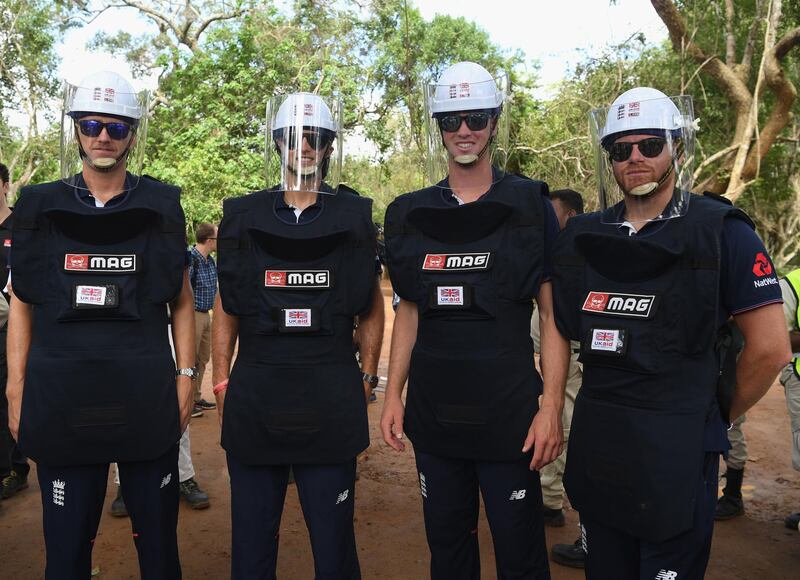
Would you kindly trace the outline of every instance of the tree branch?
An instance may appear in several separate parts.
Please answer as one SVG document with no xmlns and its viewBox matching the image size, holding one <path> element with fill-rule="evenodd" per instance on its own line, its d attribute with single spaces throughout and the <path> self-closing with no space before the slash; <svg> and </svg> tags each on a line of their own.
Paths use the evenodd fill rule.
<svg viewBox="0 0 800 580">
<path fill-rule="evenodd" d="M 250 12 L 251 8 L 242 8 L 226 13 L 219 13 L 211 15 L 200 23 L 194 35 L 197 40 L 209 25 L 220 20 L 227 20 L 236 18 Z"/>
<path fill-rule="evenodd" d="M 763 0 L 757 0 L 756 2 L 753 21 L 749 29 L 742 60 L 740 70 L 744 79 L 749 76 L 758 30 L 761 22 L 761 18 L 763 7 Z"/>
<path fill-rule="evenodd" d="M 735 12 L 733 0 L 725 0 L 726 26 L 726 64 L 731 67 L 735 65 L 736 61 L 736 42 L 733 23 Z"/>
<path fill-rule="evenodd" d="M 718 82 L 738 113 L 746 113 L 749 109 L 751 101 L 751 96 L 747 87 L 734 71 L 715 55 L 707 55 L 688 35 L 686 25 L 682 17 L 671 0 L 651 0 L 651 3 L 668 30 L 674 50 L 679 54 L 685 53 L 696 62 L 701 64 L 705 63 L 705 71 Z M 741 131 L 737 121 L 737 134 Z"/>
<path fill-rule="evenodd" d="M 800 44 L 800 26 L 786 33 L 776 44 L 774 49 L 775 53 L 776 60 L 782 61 L 783 59 L 790 50 Z"/>
<path fill-rule="evenodd" d="M 148 16 L 157 23 L 168 28 L 180 39 L 180 29 L 177 23 L 163 14 L 144 4 L 136 0 L 120 0 L 126 5 L 136 9 Z"/>
<path fill-rule="evenodd" d="M 576 141 L 585 140 L 588 138 L 584 136 L 580 136 L 567 139 L 557 143 L 552 144 L 540 149 L 535 148 L 527 146 L 522 146 L 520 145 L 513 148 L 516 151 L 532 152 L 533 153 L 540 154 L 556 148 L 558 148 L 564 145 Z"/>
</svg>

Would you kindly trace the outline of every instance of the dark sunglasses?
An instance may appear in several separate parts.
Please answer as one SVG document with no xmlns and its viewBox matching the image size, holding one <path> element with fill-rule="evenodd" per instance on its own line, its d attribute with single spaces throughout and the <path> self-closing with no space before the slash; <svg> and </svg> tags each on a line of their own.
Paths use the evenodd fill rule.
<svg viewBox="0 0 800 580">
<path fill-rule="evenodd" d="M 131 130 L 131 126 L 125 123 L 119 122 L 112 122 L 106 123 L 95 120 L 79 120 L 78 124 L 80 131 L 84 136 L 91 137 L 96 137 L 100 135 L 103 129 L 106 129 L 109 137 L 114 140 L 122 140 L 128 137 Z"/>
<path fill-rule="evenodd" d="M 623 162 L 629 159 L 632 153 L 634 144 L 638 148 L 639 152 L 645 157 L 650 158 L 654 158 L 661 154 L 666 143 L 666 139 L 659 137 L 652 137 L 634 143 L 615 142 L 608 149 L 609 155 L 614 162 Z"/>
<path fill-rule="evenodd" d="M 309 146 L 313 149 L 319 151 L 323 149 L 333 141 L 333 136 L 332 132 L 324 130 L 318 131 L 304 131 L 299 134 L 293 127 L 289 127 L 279 138 L 283 139 L 288 149 L 296 149 L 301 146 L 301 139 L 305 139 Z"/>
<path fill-rule="evenodd" d="M 450 133 L 458 131 L 461 126 L 462 122 L 466 122 L 468 128 L 472 131 L 479 131 L 485 129 L 489 123 L 490 115 L 485 112 L 475 112 L 462 115 L 453 114 L 438 117 L 438 125 L 442 131 Z"/>
</svg>

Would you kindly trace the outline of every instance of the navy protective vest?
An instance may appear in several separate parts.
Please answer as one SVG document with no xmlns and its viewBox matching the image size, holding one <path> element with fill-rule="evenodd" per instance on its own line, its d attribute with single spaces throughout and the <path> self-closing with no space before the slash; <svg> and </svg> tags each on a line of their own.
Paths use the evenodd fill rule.
<svg viewBox="0 0 800 580">
<path fill-rule="evenodd" d="M 512 461 L 522 456 L 521 448 L 538 405 L 537 398 L 541 393 L 542 381 L 534 366 L 530 326 L 533 299 L 537 294 L 542 280 L 546 184 L 508 174 L 476 202 L 457 206 L 446 203 L 441 187 L 435 186 L 400 196 L 386 209 L 385 230 L 388 270 L 397 295 L 417 305 L 419 314 L 417 336 L 411 359 L 404 426 L 416 449 L 427 453 L 484 460 Z"/>
<path fill-rule="evenodd" d="M 24 188 L 14 213 L 13 289 L 19 299 L 32 305 L 32 338 L 26 369 L 19 442 L 24 452 L 36 461 L 52 465 L 68 465 L 147 460 L 160 456 L 180 438 L 174 362 L 168 338 L 167 304 L 178 296 L 182 285 L 185 255 L 185 225 L 177 188 L 143 177 L 118 207 L 94 208 L 80 201 L 75 190 L 60 181 Z"/>
<path fill-rule="evenodd" d="M 371 216 L 371 201 L 340 185 L 338 194 L 325 197 L 322 212 L 310 222 L 302 224 L 287 224 L 276 216 L 275 206 L 281 192 L 274 189 L 226 200 L 218 241 L 218 275 L 223 309 L 238 318 L 239 348 L 227 389 L 221 445 L 241 462 L 248 464 L 337 463 L 351 459 L 369 445 L 366 405 L 361 375 L 353 350 L 353 318 L 369 310 L 375 279 L 376 241 Z"/>
<path fill-rule="evenodd" d="M 697 487 L 704 460 L 704 430 L 708 414 L 713 411 L 720 365 L 715 341 L 719 325 L 720 243 L 725 218 L 740 218 L 752 224 L 743 212 L 713 197 L 692 195 L 687 215 L 669 221 L 650 235 L 622 236 L 613 225 L 603 225 L 599 213 L 573 217 L 556 242 L 554 289 L 556 319 L 561 333 L 580 342 L 584 381 L 575 404 L 564 483 L 571 502 L 578 511 L 632 535 L 659 543 L 692 527 Z"/>
</svg>

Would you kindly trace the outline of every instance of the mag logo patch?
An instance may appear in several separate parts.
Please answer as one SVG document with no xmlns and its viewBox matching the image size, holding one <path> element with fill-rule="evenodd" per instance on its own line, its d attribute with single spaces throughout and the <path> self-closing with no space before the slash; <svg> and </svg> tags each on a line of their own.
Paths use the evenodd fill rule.
<svg viewBox="0 0 800 580">
<path fill-rule="evenodd" d="M 590 291 L 583 304 L 581 311 L 612 316 L 630 317 L 648 319 L 654 314 L 657 304 L 657 296 L 650 295 L 627 294 L 608 292 Z"/>
<path fill-rule="evenodd" d="M 473 253 L 445 254 L 426 254 L 423 262 L 422 269 L 428 271 L 439 271 L 441 272 L 487 270 L 489 265 L 491 254 L 490 252 L 477 252 Z"/>
<path fill-rule="evenodd" d="M 265 270 L 265 287 L 277 289 L 311 289 L 330 288 L 331 284 L 331 276 L 329 270 Z"/>
<path fill-rule="evenodd" d="M 137 271 L 137 260 L 135 254 L 79 254 L 67 253 L 64 259 L 64 270 L 69 272 L 88 273 L 132 273 Z"/>
</svg>

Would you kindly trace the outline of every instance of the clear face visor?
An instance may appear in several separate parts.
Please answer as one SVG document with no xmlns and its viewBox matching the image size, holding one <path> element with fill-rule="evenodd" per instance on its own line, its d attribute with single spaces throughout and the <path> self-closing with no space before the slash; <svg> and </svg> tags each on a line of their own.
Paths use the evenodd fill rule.
<svg viewBox="0 0 800 580">
<path fill-rule="evenodd" d="M 463 83 L 456 85 L 427 84 L 423 86 L 424 95 L 426 127 L 426 170 L 429 183 L 440 185 L 450 172 L 450 167 L 455 164 L 465 167 L 476 165 L 486 157 L 497 170 L 494 175 L 501 179 L 506 169 L 509 153 L 510 129 L 509 125 L 511 100 L 508 90 L 508 76 L 502 75 L 491 80 L 477 83 Z"/>
<path fill-rule="evenodd" d="M 101 103 L 94 107 L 82 106 L 81 91 L 87 90 L 65 82 L 63 97 L 60 136 L 60 168 L 61 180 L 71 186 L 87 190 L 83 173 L 88 171 L 109 172 L 123 166 L 128 173 L 123 188 L 127 191 L 136 187 L 142 171 L 147 133 L 147 112 L 149 104 L 149 93 L 145 91 L 131 94 L 115 94 L 116 102 L 127 103 L 125 108 L 119 105 L 108 105 Z M 141 118 L 137 119 L 121 114 L 129 110 L 135 110 L 141 113 Z M 86 110 L 91 108 L 101 109 L 96 111 Z"/>
<path fill-rule="evenodd" d="M 265 151 L 267 186 L 276 186 L 285 191 L 296 191 L 335 194 L 341 179 L 342 159 L 341 103 L 338 98 L 329 98 L 303 93 L 274 97 L 267 103 Z"/>
<path fill-rule="evenodd" d="M 600 208 L 603 222 L 618 225 L 630 220 L 642 222 L 665 220 L 683 216 L 687 212 L 692 188 L 697 122 L 694 116 L 691 96 L 680 96 L 663 99 L 656 99 L 594 110 L 590 114 L 590 128 L 595 149 Z"/>
</svg>

